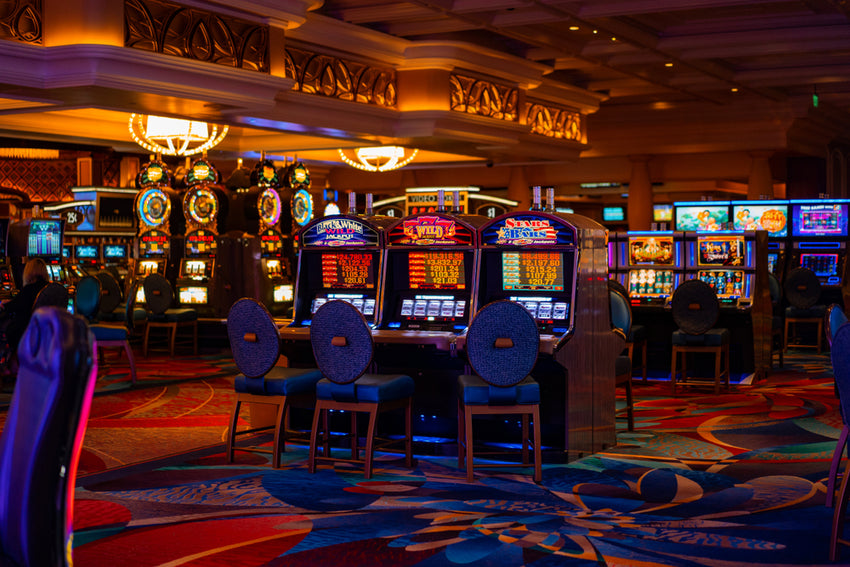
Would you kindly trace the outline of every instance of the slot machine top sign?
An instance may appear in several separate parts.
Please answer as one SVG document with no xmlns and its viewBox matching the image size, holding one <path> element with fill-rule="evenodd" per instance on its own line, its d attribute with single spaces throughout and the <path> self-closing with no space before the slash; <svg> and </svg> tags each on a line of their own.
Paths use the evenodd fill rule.
<svg viewBox="0 0 850 567">
<path fill-rule="evenodd" d="M 290 188 L 299 189 L 309 189 L 311 182 L 310 173 L 304 164 L 300 162 L 295 162 L 287 169 L 286 176 L 286 183 Z"/>
<path fill-rule="evenodd" d="M 403 219 L 389 230 L 389 245 L 439 246 L 471 246 L 474 242 L 474 230 L 463 224 L 458 223 L 455 218 L 445 215 L 427 214 Z"/>
<path fill-rule="evenodd" d="M 155 187 L 141 192 L 137 200 L 137 213 L 142 222 L 149 226 L 160 226 L 167 221 L 171 212 L 171 204 L 169 198 L 162 189 Z"/>
<path fill-rule="evenodd" d="M 142 233 L 139 237 L 139 250 L 140 256 L 145 258 L 154 257 L 168 257 L 170 249 L 170 238 L 168 234 L 161 230 L 155 229 L 151 229 Z"/>
<path fill-rule="evenodd" d="M 274 164 L 270 160 L 264 159 L 257 164 L 251 173 L 250 181 L 252 185 L 262 188 L 277 188 L 281 186 L 281 181 Z"/>
<path fill-rule="evenodd" d="M 199 184 L 219 183 L 219 172 L 213 167 L 211 163 L 203 159 L 199 159 L 193 163 L 191 169 L 187 172 L 186 179 L 187 186 L 192 187 Z"/>
<path fill-rule="evenodd" d="M 537 245 L 575 245 L 577 241 L 576 232 L 574 228 L 566 224 L 553 215 L 526 213 L 521 213 L 497 218 L 482 229 L 482 244 L 487 245 L 514 245 L 518 246 Z"/>
<path fill-rule="evenodd" d="M 145 188 L 153 186 L 171 186 L 171 176 L 166 166 L 160 162 L 155 161 L 145 164 L 141 169 L 136 179 L 138 188 Z"/>
<path fill-rule="evenodd" d="M 379 233 L 371 226 L 355 218 L 340 216 L 320 220 L 305 228 L 302 234 L 302 241 L 304 246 L 322 247 L 379 246 Z"/>
</svg>

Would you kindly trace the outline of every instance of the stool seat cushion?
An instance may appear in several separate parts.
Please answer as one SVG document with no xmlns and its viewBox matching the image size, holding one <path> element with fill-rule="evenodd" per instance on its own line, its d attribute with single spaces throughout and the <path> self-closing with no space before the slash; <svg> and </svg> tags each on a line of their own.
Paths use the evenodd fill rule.
<svg viewBox="0 0 850 567">
<path fill-rule="evenodd" d="M 407 375 L 397 374 L 363 374 L 353 382 L 342 384 L 335 383 L 325 378 L 321 379 L 316 386 L 316 394 L 318 399 L 331 400 L 339 402 L 358 402 L 375 403 L 386 402 L 412 397 L 415 388 L 413 379 Z"/>
<path fill-rule="evenodd" d="M 460 375 L 458 379 L 458 391 L 461 402 L 465 405 L 501 405 L 540 404 L 540 385 L 529 376 L 512 386 L 501 387 L 489 384 L 480 377 L 475 375 Z"/>
<path fill-rule="evenodd" d="M 176 308 L 174 309 L 168 309 L 163 313 L 159 314 L 151 313 L 148 316 L 148 320 L 154 322 L 186 322 L 198 320 L 197 310 L 189 308 Z"/>
<path fill-rule="evenodd" d="M 730 339 L 730 333 L 728 329 L 722 328 L 713 328 L 700 335 L 692 335 L 679 330 L 672 333 L 672 344 L 680 346 L 718 346 L 729 343 Z"/>
<path fill-rule="evenodd" d="M 282 395 L 286 396 L 312 392 L 315 388 L 317 383 L 322 377 L 320 371 L 316 369 L 300 368 L 292 368 L 275 366 L 264 377 L 248 378 L 241 374 L 236 376 L 234 382 L 234 390 L 238 393 L 246 393 L 260 395 Z"/>
<path fill-rule="evenodd" d="M 646 340 L 648 337 L 648 332 L 646 327 L 642 325 L 632 325 L 629 333 L 627 337 L 627 341 L 632 343 Z"/>
<path fill-rule="evenodd" d="M 89 327 L 96 339 L 100 341 L 120 341 L 128 339 L 128 331 L 126 327 L 121 326 L 101 325 L 96 324 Z"/>
<path fill-rule="evenodd" d="M 786 318 L 795 318 L 799 319 L 808 318 L 821 318 L 825 316 L 827 307 L 826 305 L 816 305 L 806 309 L 803 309 L 791 306 L 787 307 L 785 312 Z"/>
<path fill-rule="evenodd" d="M 126 309 L 125 304 L 121 304 L 117 309 L 107 313 L 102 312 L 98 314 L 99 320 L 112 322 L 125 321 L 126 317 L 125 313 Z M 133 311 L 133 315 L 134 321 L 144 321 L 147 317 L 147 313 L 143 308 L 135 307 Z"/>
<path fill-rule="evenodd" d="M 628 356 L 617 356 L 615 363 L 615 376 L 621 376 L 631 374 L 632 366 L 632 359 Z"/>
</svg>

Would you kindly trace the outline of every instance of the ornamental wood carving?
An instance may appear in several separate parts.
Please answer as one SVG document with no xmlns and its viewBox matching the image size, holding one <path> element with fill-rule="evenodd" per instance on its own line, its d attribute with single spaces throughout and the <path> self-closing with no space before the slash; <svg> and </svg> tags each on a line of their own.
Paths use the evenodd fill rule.
<svg viewBox="0 0 850 567">
<path fill-rule="evenodd" d="M 537 103 L 529 103 L 526 117 L 526 123 L 531 126 L 531 133 L 549 137 L 573 141 L 581 141 L 582 137 L 581 124 L 581 113 L 571 110 L 548 106 Z"/>
<path fill-rule="evenodd" d="M 474 78 L 456 74 L 451 74 L 450 81 L 451 110 L 508 121 L 517 121 L 518 117 L 517 106 L 518 93 L 517 89 Z"/>
<path fill-rule="evenodd" d="M 125 0 L 125 46 L 233 67 L 269 73 L 269 39 L 268 27 L 202 10 L 159 0 Z"/>
<path fill-rule="evenodd" d="M 342 100 L 391 108 L 396 107 L 397 97 L 396 75 L 393 69 L 375 67 L 367 64 L 343 59 L 290 46 L 286 50 L 285 68 L 287 77 L 295 80 L 293 90 Z"/>
<path fill-rule="evenodd" d="M 0 0 L 0 39 L 35 44 L 42 44 L 42 20 L 43 16 L 41 0 Z"/>
</svg>

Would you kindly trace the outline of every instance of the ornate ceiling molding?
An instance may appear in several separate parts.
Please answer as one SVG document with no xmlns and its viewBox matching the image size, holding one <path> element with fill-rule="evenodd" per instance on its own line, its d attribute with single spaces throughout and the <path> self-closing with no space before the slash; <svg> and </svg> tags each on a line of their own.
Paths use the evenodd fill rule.
<svg viewBox="0 0 850 567">
<path fill-rule="evenodd" d="M 12 0 L 0 3 L 0 39 L 22 42 L 32 44 L 41 45 L 43 41 L 42 25 L 43 19 L 42 0 Z"/>
</svg>

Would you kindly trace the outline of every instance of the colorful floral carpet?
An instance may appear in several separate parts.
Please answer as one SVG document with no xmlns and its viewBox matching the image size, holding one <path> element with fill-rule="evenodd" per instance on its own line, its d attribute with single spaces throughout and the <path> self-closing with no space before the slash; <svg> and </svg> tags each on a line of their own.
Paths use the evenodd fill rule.
<svg viewBox="0 0 850 567">
<path fill-rule="evenodd" d="M 395 566 L 480 565 L 492 566 L 617 565 L 652 566 L 826 565 L 831 509 L 824 506 L 826 475 L 841 425 L 826 356 L 801 356 L 764 380 L 717 396 L 697 389 L 670 397 L 668 383 L 637 384 L 636 432 L 620 431 L 617 447 L 569 464 L 545 464 L 542 484 L 536 486 L 523 469 L 477 470 L 475 483 L 469 484 L 454 458 L 420 456 L 414 470 L 404 469 L 382 454 L 373 480 L 364 481 L 361 470 L 345 465 L 320 467 L 314 475 L 307 472 L 305 446 L 289 446 L 281 470 L 272 470 L 263 456 L 239 453 L 236 464 L 227 465 L 220 446 L 186 455 L 183 459 L 116 476 L 113 471 L 79 479 L 75 511 L 75 563 L 78 567 L 170 565 L 207 566 L 391 565 Z"/>
</svg>

